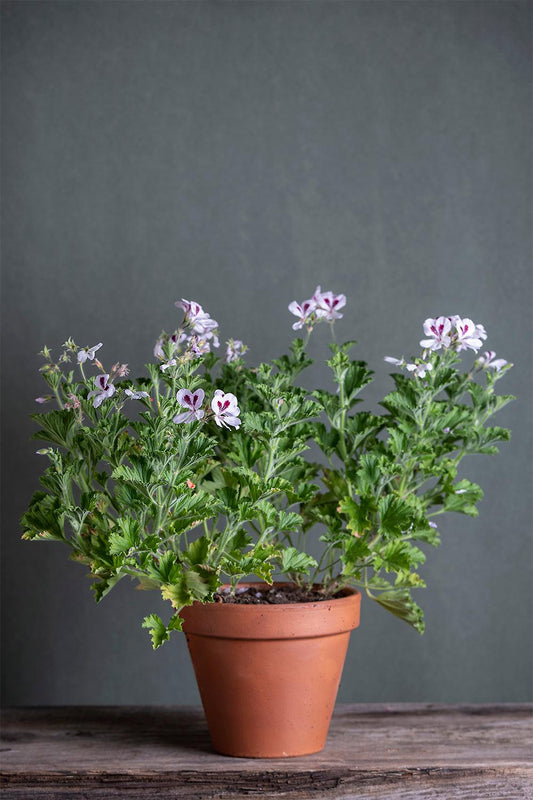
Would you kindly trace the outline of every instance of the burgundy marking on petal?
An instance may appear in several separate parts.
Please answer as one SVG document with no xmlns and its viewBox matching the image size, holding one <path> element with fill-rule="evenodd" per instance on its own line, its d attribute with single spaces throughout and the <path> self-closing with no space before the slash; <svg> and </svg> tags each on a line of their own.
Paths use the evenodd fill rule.
<svg viewBox="0 0 533 800">
<path fill-rule="evenodd" d="M 226 400 L 222 408 L 223 411 L 227 409 L 230 404 L 230 402 Z"/>
<path fill-rule="evenodd" d="M 183 399 L 185 403 L 192 406 L 192 399 L 190 395 L 184 395 Z"/>
</svg>

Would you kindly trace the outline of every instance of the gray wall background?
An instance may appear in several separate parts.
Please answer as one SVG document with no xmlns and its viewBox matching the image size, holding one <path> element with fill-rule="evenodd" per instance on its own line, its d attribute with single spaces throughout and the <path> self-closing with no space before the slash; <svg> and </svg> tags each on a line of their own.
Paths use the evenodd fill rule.
<svg viewBox="0 0 533 800">
<path fill-rule="evenodd" d="M 478 520 L 451 515 L 442 521 L 444 541 L 422 570 L 430 587 L 418 595 L 426 612 L 427 632 L 423 637 L 366 601 L 361 628 L 353 635 L 339 699 L 343 701 L 520 701 L 528 699 L 531 668 L 531 244 L 530 3 L 517 2 L 4 2 L 3 7 L 3 226 L 3 435 L 4 701 L 8 704 L 199 703 L 184 640 L 178 637 L 154 654 L 140 623 L 146 612 L 169 613 L 159 598 L 123 582 L 97 607 L 82 568 L 68 561 L 62 545 L 21 542 L 18 520 L 36 486 L 42 465 L 29 438 L 35 397 L 43 391 L 37 354 L 44 343 L 56 348 L 70 335 L 84 345 L 104 341 L 106 362 L 125 361 L 139 374 L 161 329 L 176 325 L 175 299 L 196 298 L 220 323 L 223 338 L 238 337 L 250 344 L 250 361 L 284 352 L 292 333 L 287 303 L 310 296 L 317 283 L 349 296 L 344 320 L 337 326 L 338 337 L 358 339 L 358 352 L 377 372 L 366 398 L 371 409 L 391 386 L 383 356 L 416 353 L 426 316 L 457 313 L 486 325 L 491 349 L 516 364 L 504 387 L 520 399 L 501 413 L 498 423 L 512 427 L 515 436 L 498 457 L 473 459 L 464 472 L 487 491 Z M 326 353 L 326 329 L 318 331 L 311 349 L 319 359 Z M 319 365 L 310 376 L 318 382 L 327 374 Z"/>
</svg>

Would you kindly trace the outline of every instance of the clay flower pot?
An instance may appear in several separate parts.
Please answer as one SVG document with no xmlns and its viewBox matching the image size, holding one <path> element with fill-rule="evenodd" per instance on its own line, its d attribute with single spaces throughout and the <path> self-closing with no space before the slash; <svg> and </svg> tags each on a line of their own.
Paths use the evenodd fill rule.
<svg viewBox="0 0 533 800">
<path fill-rule="evenodd" d="M 223 603 L 195 604 L 182 610 L 186 636 L 214 749 L 220 753 L 232 756 L 266 758 L 298 756 L 320 751 L 324 747 L 341 676 L 351 630 L 359 625 L 361 594 L 348 588 L 341 597 L 319 602 L 272 605 L 246 605 Z M 252 583 L 246 585 L 260 587 L 265 585 Z"/>
</svg>

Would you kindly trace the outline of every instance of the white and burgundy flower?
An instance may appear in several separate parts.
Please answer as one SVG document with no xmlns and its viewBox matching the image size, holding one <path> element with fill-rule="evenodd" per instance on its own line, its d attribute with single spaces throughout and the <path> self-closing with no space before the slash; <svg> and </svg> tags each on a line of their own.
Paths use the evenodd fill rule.
<svg viewBox="0 0 533 800">
<path fill-rule="evenodd" d="M 177 365 L 177 360 L 174 358 L 170 358 L 166 363 L 161 365 L 159 369 L 163 372 L 166 372 L 166 370 Z"/>
<path fill-rule="evenodd" d="M 430 371 L 433 369 L 433 365 L 430 363 L 421 362 L 417 363 L 408 363 L 405 365 L 407 370 L 414 373 L 417 377 L 424 378 L 428 371 Z"/>
<path fill-rule="evenodd" d="M 315 304 L 315 313 L 317 318 L 326 320 L 330 322 L 340 319 L 343 315 L 338 311 L 346 305 L 346 298 L 344 294 L 335 295 L 332 291 L 322 292 L 319 284 L 316 289 L 312 299 Z"/>
<path fill-rule="evenodd" d="M 182 389 L 177 392 L 176 399 L 179 404 L 188 410 L 173 417 L 173 423 L 189 423 L 203 418 L 205 413 L 202 407 L 205 395 L 203 389 L 198 389 L 193 392 L 187 389 Z"/>
<path fill-rule="evenodd" d="M 495 359 L 496 354 L 495 351 L 486 351 L 478 360 L 477 358 L 476 364 L 484 369 L 494 369 L 499 372 L 503 367 L 507 366 L 509 362 L 503 359 Z"/>
<path fill-rule="evenodd" d="M 481 324 L 477 324 L 476 327 L 476 334 L 477 338 L 484 340 L 488 339 L 487 338 L 487 334 L 485 329 L 483 325 Z"/>
<path fill-rule="evenodd" d="M 40 403 L 38 404 L 43 404 L 47 402 L 51 399 L 51 395 L 47 395 L 49 396 L 43 396 L 35 398 L 35 402 Z"/>
<path fill-rule="evenodd" d="M 125 390 L 125 394 L 131 399 L 138 400 L 136 399 L 148 398 L 150 394 L 144 391 L 134 391 L 128 388 L 126 389 Z"/>
<path fill-rule="evenodd" d="M 235 340 L 231 339 L 227 342 L 227 346 L 225 359 L 226 363 L 229 363 L 236 360 L 240 359 L 243 355 L 249 348 L 240 340 Z"/>
<path fill-rule="evenodd" d="M 215 391 L 211 406 L 216 424 L 220 427 L 234 427 L 238 429 L 241 423 L 239 416 L 240 412 L 237 399 L 232 393 L 225 393 L 219 389 Z"/>
<path fill-rule="evenodd" d="M 102 342 L 92 347 L 86 347 L 79 350 L 77 356 L 78 363 L 82 364 L 89 360 L 91 361 L 94 360 L 95 352 L 103 346 Z"/>
<path fill-rule="evenodd" d="M 116 390 L 115 386 L 109 382 L 109 374 L 102 374 L 95 377 L 94 381 L 97 388 L 88 394 L 88 399 L 93 397 L 93 404 L 94 408 L 98 408 L 104 400 L 113 396 Z"/>
<path fill-rule="evenodd" d="M 154 356 L 161 359 L 165 357 L 163 346 L 166 345 L 170 345 L 170 352 L 172 353 L 176 351 L 181 343 L 187 339 L 186 333 L 179 331 L 169 336 L 165 334 L 156 341 L 154 348 Z"/>
<path fill-rule="evenodd" d="M 200 304 L 194 301 L 189 301 L 183 298 L 179 301 L 175 301 L 175 306 L 182 309 L 185 314 L 186 323 L 192 326 L 197 319 L 203 316 L 208 316 Z"/>
<path fill-rule="evenodd" d="M 384 357 L 384 361 L 385 361 L 394 365 L 402 367 L 406 365 L 406 362 L 404 358 L 398 359 L 394 357 L 390 357 L 386 356 L 388 357 Z"/>
<path fill-rule="evenodd" d="M 303 301 L 301 305 L 294 301 L 289 304 L 288 310 L 300 319 L 292 325 L 293 330 L 301 329 L 304 325 L 309 324 L 312 320 L 311 318 L 316 308 L 316 304 L 313 298 L 309 299 L 310 300 Z"/>
<path fill-rule="evenodd" d="M 430 318 L 426 319 L 423 326 L 424 332 L 427 338 L 420 341 L 420 346 L 425 349 L 429 349 L 433 351 L 440 349 L 441 347 L 448 348 L 451 343 L 452 318 L 441 316 L 437 318 Z"/>
<path fill-rule="evenodd" d="M 217 334 L 218 330 L 218 322 L 207 315 L 203 316 L 205 317 L 198 318 L 196 322 L 191 326 L 195 334 L 202 338 L 212 339 L 216 340 L 216 344 L 214 346 L 218 347 L 219 345 Z"/>
<path fill-rule="evenodd" d="M 456 318 L 454 323 L 455 333 L 452 340 L 455 348 L 458 352 L 469 348 L 477 352 L 482 345 L 482 338 L 486 338 L 486 333 L 483 326 L 475 325 L 472 320 L 465 318 Z"/>
<path fill-rule="evenodd" d="M 200 356 L 206 354 L 210 352 L 210 343 L 208 339 L 204 337 L 201 337 L 195 334 L 190 335 L 188 338 L 187 350 L 195 356 Z M 216 346 L 218 346 L 218 338 L 217 342 Z"/>
<path fill-rule="evenodd" d="M 423 362 L 411 363 L 406 362 L 404 358 L 399 359 L 392 357 L 384 357 L 385 361 L 403 368 L 404 366 L 409 372 L 413 372 L 418 377 L 425 378 L 426 372 L 433 370 L 433 364 Z"/>
<path fill-rule="evenodd" d="M 175 303 L 176 306 L 183 309 L 185 313 L 185 321 L 192 329 L 194 333 L 203 338 L 212 339 L 215 347 L 219 347 L 219 342 L 216 335 L 218 328 L 218 324 L 216 320 L 212 319 L 208 313 L 195 301 L 190 301 L 183 299 Z"/>
</svg>

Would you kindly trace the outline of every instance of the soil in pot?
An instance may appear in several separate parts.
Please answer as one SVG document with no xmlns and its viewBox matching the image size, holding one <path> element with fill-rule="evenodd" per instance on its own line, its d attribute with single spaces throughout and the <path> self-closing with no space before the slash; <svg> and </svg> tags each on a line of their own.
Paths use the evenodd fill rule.
<svg viewBox="0 0 533 800">
<path fill-rule="evenodd" d="M 325 601 L 347 594 L 343 591 L 333 595 L 328 595 L 318 589 L 289 585 L 278 585 L 269 586 L 248 586 L 238 587 L 233 594 L 227 586 L 214 595 L 215 602 L 220 602 L 238 604 L 269 604 L 276 605 Z"/>
</svg>

